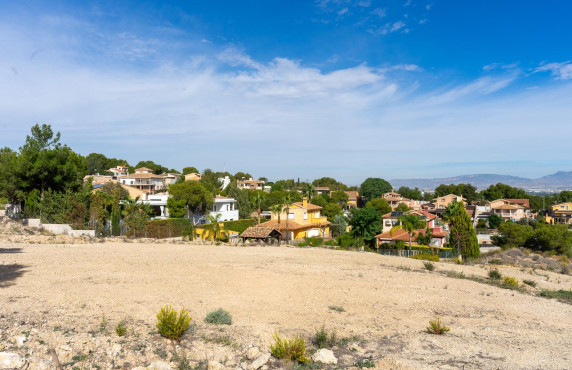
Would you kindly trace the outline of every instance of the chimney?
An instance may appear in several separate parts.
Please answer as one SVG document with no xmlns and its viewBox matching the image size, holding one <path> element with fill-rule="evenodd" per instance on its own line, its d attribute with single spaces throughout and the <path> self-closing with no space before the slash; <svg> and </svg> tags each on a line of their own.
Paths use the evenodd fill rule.
<svg viewBox="0 0 572 370">
<path fill-rule="evenodd" d="M 423 210 L 424 208 L 424 216 L 427 217 L 428 217 L 428 207 L 424 207 Z"/>
<path fill-rule="evenodd" d="M 307 208 L 308 201 L 307 197 L 303 197 L 303 202 L 302 204 L 304 208 Z"/>
</svg>

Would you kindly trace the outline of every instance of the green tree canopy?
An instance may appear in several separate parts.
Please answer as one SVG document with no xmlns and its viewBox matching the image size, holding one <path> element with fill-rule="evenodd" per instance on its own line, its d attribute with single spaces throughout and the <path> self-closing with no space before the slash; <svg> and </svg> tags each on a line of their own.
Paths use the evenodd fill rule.
<svg viewBox="0 0 572 370">
<path fill-rule="evenodd" d="M 382 198 L 375 198 L 366 203 L 366 207 L 376 209 L 379 214 L 382 215 L 389 213 L 393 210 L 392 209 L 389 203 L 386 199 Z"/>
<path fill-rule="evenodd" d="M 83 182 L 83 178 L 87 173 L 87 168 L 86 159 L 80 155 L 74 152 L 67 146 L 59 143 L 60 137 L 59 133 L 54 134 L 50 126 L 45 124 L 41 125 L 35 124 L 31 130 L 31 135 L 27 136 L 25 144 L 20 148 L 21 164 L 19 173 L 23 181 L 24 190 L 27 192 L 33 189 L 39 189 L 42 198 L 45 190 L 50 189 L 56 192 L 61 192 L 68 189 L 75 190 L 79 188 Z"/>
<path fill-rule="evenodd" d="M 203 184 L 197 181 L 184 181 L 186 182 L 173 184 L 169 188 L 169 192 L 176 201 L 184 201 L 184 203 L 187 213 L 196 214 L 201 214 L 211 210 L 214 200 L 214 196 L 207 190 Z"/>
<path fill-rule="evenodd" d="M 345 207 L 347 204 L 349 198 L 348 194 L 344 191 L 340 190 L 337 190 L 332 192 L 330 198 L 330 202 L 335 203 L 341 206 L 341 207 Z"/>
<path fill-rule="evenodd" d="M 379 178 L 368 178 L 361 184 L 360 189 L 360 195 L 364 197 L 366 202 L 372 200 L 372 199 L 381 197 L 385 193 L 392 191 L 392 186 L 386 180 Z"/>
<path fill-rule="evenodd" d="M 135 169 L 143 167 L 149 168 L 154 174 L 171 173 L 178 173 L 180 172 L 175 169 L 169 169 L 159 164 L 157 164 L 150 160 L 146 160 L 148 161 L 142 161 L 138 162 L 135 166 Z"/>
<path fill-rule="evenodd" d="M 128 162 L 122 159 L 111 158 L 107 158 L 104 154 L 96 153 L 90 153 L 86 158 L 87 170 L 89 175 L 104 174 L 111 174 L 107 171 L 111 168 L 114 168 L 121 165 L 129 166 Z"/>
<path fill-rule="evenodd" d="M 192 166 L 190 167 L 184 167 L 182 170 L 182 174 L 183 176 L 191 173 L 200 173 L 196 167 L 192 167 Z"/>
<path fill-rule="evenodd" d="M 490 185 L 487 189 L 482 191 L 481 193 L 484 198 L 489 201 L 506 198 L 513 199 L 523 199 L 527 198 L 527 194 L 524 190 L 517 188 L 502 183 L 498 183 L 495 185 Z"/>
<path fill-rule="evenodd" d="M 333 178 L 329 177 L 321 177 L 323 178 L 316 179 L 311 183 L 316 187 L 328 187 L 331 191 L 335 191 L 338 190 L 343 191 L 347 189 L 347 186 L 341 182 L 338 181 Z"/>
<path fill-rule="evenodd" d="M 335 203 L 328 203 L 323 209 L 322 213 L 327 217 L 328 221 L 333 222 L 335 216 L 339 215 L 343 215 L 343 213 L 342 209 L 339 204 Z"/>
<path fill-rule="evenodd" d="M 502 222 L 502 221 L 501 217 L 496 214 L 492 213 L 488 218 L 488 224 L 490 228 L 498 228 Z"/>
<path fill-rule="evenodd" d="M 465 198 L 469 202 L 473 202 L 480 199 L 481 195 L 477 192 L 477 188 L 474 185 L 461 183 L 456 185 L 454 184 L 447 185 L 443 184 L 439 185 L 435 190 L 435 197 L 439 197 L 444 196 L 449 194 L 453 194 L 461 196 Z"/>
<path fill-rule="evenodd" d="M 458 247 L 463 258 L 478 258 L 480 254 L 480 248 L 477 237 L 468 213 L 463 203 L 454 201 L 445 209 L 445 213 L 444 215 L 447 222 L 449 222 L 450 228 L 450 232 L 451 244 Z"/>
<path fill-rule="evenodd" d="M 375 236 L 381 232 L 382 228 L 381 218 L 378 212 L 375 208 L 370 208 L 366 207 L 361 209 L 353 208 L 351 211 L 351 216 L 349 220 L 349 224 L 351 227 L 351 235 L 357 238 L 362 238 L 364 242 L 371 246 L 375 245 Z"/>
<path fill-rule="evenodd" d="M 421 192 L 417 187 L 413 189 L 412 189 L 408 187 L 403 186 L 399 188 L 397 192 L 404 197 L 409 199 L 418 200 L 422 200 L 423 196 Z"/>
<path fill-rule="evenodd" d="M 23 179 L 20 172 L 21 166 L 21 159 L 17 152 L 14 151 L 6 147 L 1 149 L 0 150 L 0 197 L 4 197 L 12 203 L 24 199 L 24 186 Z"/>
</svg>

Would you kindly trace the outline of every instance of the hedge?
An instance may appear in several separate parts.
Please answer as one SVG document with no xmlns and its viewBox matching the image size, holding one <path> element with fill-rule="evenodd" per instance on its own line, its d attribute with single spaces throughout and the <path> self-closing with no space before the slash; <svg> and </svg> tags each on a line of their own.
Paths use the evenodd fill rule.
<svg viewBox="0 0 572 370">
<path fill-rule="evenodd" d="M 413 244 L 411 247 L 412 250 L 437 250 L 441 251 L 452 250 L 452 248 L 438 247 L 434 247 L 423 245 L 419 245 Z M 395 249 L 392 243 L 385 243 L 380 245 L 380 249 Z M 404 248 L 402 249 L 409 249 L 409 245 L 406 243 Z"/>
<path fill-rule="evenodd" d="M 146 230 L 146 231 L 136 235 L 138 237 L 161 238 L 179 237 L 183 235 L 184 229 L 192 226 L 191 220 L 187 218 L 171 218 L 167 219 L 155 220 L 150 221 Z M 222 222 L 222 229 L 225 229 L 241 233 L 249 227 L 256 224 L 256 219 L 241 219 L 243 220 L 227 221 Z M 196 228 L 204 228 L 205 225 L 200 225 Z"/>
</svg>

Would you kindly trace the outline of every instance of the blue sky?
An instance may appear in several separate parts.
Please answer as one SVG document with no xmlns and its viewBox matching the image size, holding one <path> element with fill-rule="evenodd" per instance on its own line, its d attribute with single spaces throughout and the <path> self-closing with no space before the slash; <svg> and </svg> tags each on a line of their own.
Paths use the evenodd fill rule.
<svg viewBox="0 0 572 370">
<path fill-rule="evenodd" d="M 312 179 L 328 175 L 354 185 L 371 176 L 388 178 L 441 177 L 475 173 L 492 173 L 537 177 L 561 170 L 572 170 L 570 143 L 572 132 L 572 36 L 569 21 L 572 3 L 565 1 L 427 1 L 324 0 L 318 1 L 81 1 L 3 1 L 0 24 L 0 146 L 19 148 L 33 123 L 47 123 L 62 133 L 62 141 L 84 155 L 96 152 L 130 161 L 151 160 L 173 168 L 189 167 L 250 171 L 255 177 Z"/>
</svg>

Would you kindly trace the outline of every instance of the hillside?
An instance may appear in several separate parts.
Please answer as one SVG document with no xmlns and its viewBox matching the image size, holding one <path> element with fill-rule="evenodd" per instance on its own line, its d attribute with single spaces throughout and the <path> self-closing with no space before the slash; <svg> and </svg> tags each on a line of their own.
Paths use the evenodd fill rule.
<svg viewBox="0 0 572 370">
<path fill-rule="evenodd" d="M 11 353 L 19 368 L 54 369 L 49 349 L 54 348 L 64 368 L 114 368 L 143 370 L 145 365 L 155 369 L 207 369 L 238 369 L 257 368 L 251 365 L 258 356 L 267 361 L 264 369 L 291 368 L 268 355 L 273 332 L 278 331 L 289 339 L 298 333 L 306 338 L 310 350 L 316 350 L 311 338 L 321 326 L 336 332 L 337 342 L 331 349 L 338 360 L 337 366 L 311 367 L 324 369 L 377 367 L 382 369 L 439 368 L 492 369 L 563 369 L 571 360 L 572 305 L 536 296 L 540 289 L 571 289 L 572 277 L 554 272 L 505 266 L 498 266 L 503 275 L 535 281 L 536 287 L 524 286 L 522 291 L 505 289 L 458 276 L 487 278 L 488 268 L 435 262 L 436 269 L 430 272 L 425 269 L 422 261 L 364 253 L 311 248 L 265 247 L 237 247 L 180 243 L 124 242 L 87 244 L 64 244 L 54 245 L 0 242 L 0 308 L 0 353 Z M 179 343 L 158 336 L 154 315 L 167 304 L 188 310 L 195 324 Z M 232 325 L 215 326 L 204 322 L 206 314 L 221 307 L 232 314 Z M 424 331 L 429 321 L 438 317 L 452 330 L 444 335 L 432 335 Z M 127 324 L 127 335 L 118 337 L 113 328 L 122 320 Z"/>
<path fill-rule="evenodd" d="M 535 179 L 531 179 L 513 176 L 492 174 L 476 174 L 442 178 L 416 179 L 394 179 L 389 181 L 396 189 L 402 186 L 413 188 L 417 187 L 422 190 L 431 191 L 441 184 L 451 184 L 468 183 L 474 185 L 480 190 L 484 189 L 493 184 L 502 183 L 530 191 L 553 191 L 572 190 L 572 171 L 566 172 L 560 171 L 554 174 Z"/>
</svg>

